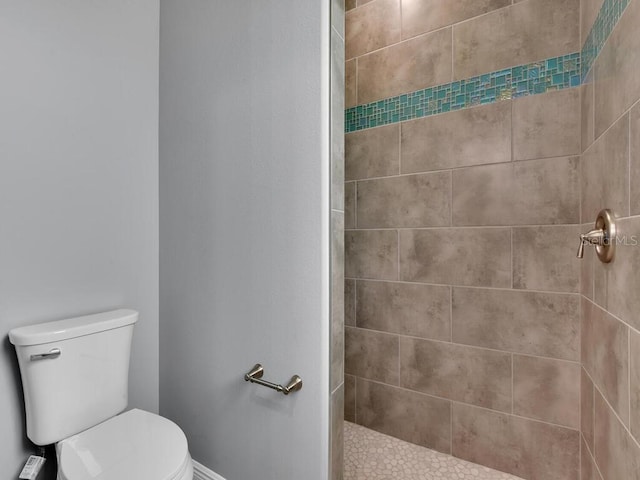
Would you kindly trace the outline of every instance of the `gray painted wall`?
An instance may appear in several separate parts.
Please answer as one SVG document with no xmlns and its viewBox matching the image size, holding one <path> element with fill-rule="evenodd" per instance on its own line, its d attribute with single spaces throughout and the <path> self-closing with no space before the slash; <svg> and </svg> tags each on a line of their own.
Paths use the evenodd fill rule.
<svg viewBox="0 0 640 480">
<path fill-rule="evenodd" d="M 185 429 L 194 458 L 230 480 L 325 480 L 328 474 L 329 256 L 329 8 L 327 0 L 239 0 L 233 1 L 161 0 L 160 132 L 161 266 L 161 358 L 160 411 Z M 284 383 L 295 372 L 304 378 L 304 390 L 289 397 L 242 381 L 242 375 L 258 361 L 266 367 L 265 379 Z"/>
<path fill-rule="evenodd" d="M 158 1 L 94 0 L 0 0 L 0 229 L 0 431 L 2 435 L 0 454 L 0 478 L 15 478 L 31 447 L 25 436 L 21 386 L 14 352 L 5 335 L 10 329 L 17 326 L 125 306 L 138 309 L 142 315 L 135 332 L 130 377 L 130 405 L 157 412 L 158 404 Z"/>
</svg>

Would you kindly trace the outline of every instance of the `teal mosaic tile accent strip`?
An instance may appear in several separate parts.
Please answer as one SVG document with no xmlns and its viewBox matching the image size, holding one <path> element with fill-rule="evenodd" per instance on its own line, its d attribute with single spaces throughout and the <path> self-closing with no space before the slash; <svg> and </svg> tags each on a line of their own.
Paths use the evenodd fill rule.
<svg viewBox="0 0 640 480">
<path fill-rule="evenodd" d="M 603 4 L 582 49 L 582 63 L 581 78 L 584 81 L 594 62 L 612 31 L 622 15 L 630 0 L 604 0 Z"/>
<path fill-rule="evenodd" d="M 347 109 L 345 113 L 345 128 L 347 133 L 365 129 L 467 108 L 479 105 L 488 104 L 503 100 L 579 86 L 581 82 L 581 53 L 573 53 L 568 55 L 552 58 L 539 62 L 518 66 L 393 97 Z"/>
</svg>

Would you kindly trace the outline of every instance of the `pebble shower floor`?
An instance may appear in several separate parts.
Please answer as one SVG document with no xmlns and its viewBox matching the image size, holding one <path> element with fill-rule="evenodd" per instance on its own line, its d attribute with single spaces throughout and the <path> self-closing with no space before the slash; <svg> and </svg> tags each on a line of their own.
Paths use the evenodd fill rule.
<svg viewBox="0 0 640 480">
<path fill-rule="evenodd" d="M 344 480 L 521 480 L 521 478 L 481 466 L 388 436 L 349 422 L 344 423 L 344 467 Z"/>
</svg>

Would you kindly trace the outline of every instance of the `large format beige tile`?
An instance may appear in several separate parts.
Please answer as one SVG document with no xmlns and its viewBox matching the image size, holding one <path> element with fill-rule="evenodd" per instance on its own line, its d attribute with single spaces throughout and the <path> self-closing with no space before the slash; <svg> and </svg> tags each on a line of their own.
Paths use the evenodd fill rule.
<svg viewBox="0 0 640 480">
<path fill-rule="evenodd" d="M 331 396 L 331 429 L 330 434 L 331 462 L 331 480 L 343 480 L 344 450 L 343 446 L 344 444 L 344 385 L 341 385 Z"/>
<path fill-rule="evenodd" d="M 472 462 L 478 463 L 531 480 L 579 480 L 580 439 L 578 431 L 566 428 L 464 405 L 453 403 L 453 455 Z"/>
<path fill-rule="evenodd" d="M 356 326 L 356 295 L 356 281 L 351 279 L 345 279 L 344 293 L 345 307 L 345 325 L 352 326 Z"/>
<path fill-rule="evenodd" d="M 344 293 L 344 214 L 341 212 L 332 211 L 332 240 L 331 251 L 332 255 L 331 266 L 332 279 L 331 288 L 331 363 L 330 378 L 331 392 L 343 382 L 344 362 L 344 314 L 345 310 Z"/>
<path fill-rule="evenodd" d="M 401 280 L 440 284 L 478 286 L 511 287 L 511 266 L 510 229 L 502 228 L 444 228 L 425 230 L 401 230 L 400 235 L 400 256 Z"/>
<path fill-rule="evenodd" d="M 581 367 L 581 403 L 580 410 L 581 418 L 580 429 L 588 447 L 593 453 L 594 443 L 594 387 L 592 382 L 585 369 Z"/>
<path fill-rule="evenodd" d="M 399 174 L 399 145 L 400 139 L 399 134 L 400 124 L 398 124 L 350 133 L 345 136 L 345 180 L 356 180 L 368 178 L 395 175 Z"/>
<path fill-rule="evenodd" d="M 357 285 L 357 326 L 364 328 L 406 335 L 447 341 L 451 338 L 450 307 L 450 288 L 446 287 L 414 284 L 371 281 L 359 281 Z"/>
<path fill-rule="evenodd" d="M 344 420 L 351 422 L 355 422 L 356 394 L 356 377 L 351 375 L 345 375 L 344 410 Z"/>
<path fill-rule="evenodd" d="M 460 0 L 456 1 L 446 0 L 402 0 L 402 37 L 406 39 L 427 32 L 454 24 L 511 4 L 511 0 Z"/>
<path fill-rule="evenodd" d="M 580 282 L 581 262 L 575 255 L 581 228 L 577 225 L 573 226 L 522 227 L 513 229 L 513 288 L 522 289 L 580 293 Z"/>
<path fill-rule="evenodd" d="M 639 442 L 640 440 L 640 334 L 630 329 L 630 431 Z"/>
<path fill-rule="evenodd" d="M 345 62 L 345 108 L 349 108 L 357 105 L 357 87 L 356 83 L 357 75 L 356 71 L 357 69 L 357 59 L 352 59 Z"/>
<path fill-rule="evenodd" d="M 372 429 L 398 438 L 442 452 L 450 453 L 450 438 L 451 406 L 450 402 L 425 395 L 367 381 L 358 378 L 356 407 L 357 411 L 357 423 Z"/>
<path fill-rule="evenodd" d="M 454 26 L 454 38 L 455 58 L 454 73 L 455 79 L 462 79 L 492 71 L 580 51 L 579 36 L 579 0 L 528 0 Z"/>
<path fill-rule="evenodd" d="M 640 35 L 638 35 L 638 25 L 640 25 L 640 2 L 634 0 L 630 2 L 619 22 L 610 36 L 595 63 L 594 69 L 595 79 L 595 132 L 596 138 L 640 98 L 640 76 L 638 72 L 640 68 Z"/>
<path fill-rule="evenodd" d="M 596 256 L 594 248 L 585 248 L 584 252 L 584 256 L 581 260 L 581 294 L 587 298 L 593 300 L 594 296 L 594 263 L 599 260 L 594 259 Z M 588 232 L 595 226 L 591 221 L 582 225 L 582 232 Z"/>
<path fill-rule="evenodd" d="M 630 215 L 640 215 L 640 102 L 632 110 L 630 114 L 630 202 Z"/>
<path fill-rule="evenodd" d="M 502 411 L 510 411 L 512 400 L 511 384 L 512 376 L 511 354 L 442 342 L 400 337 L 400 386 L 440 397 Z"/>
<path fill-rule="evenodd" d="M 454 342 L 521 353 L 576 361 L 580 360 L 580 317 L 579 296 L 570 294 L 541 293 L 506 290 L 454 288 L 452 308 L 452 330 Z"/>
<path fill-rule="evenodd" d="M 594 460 L 592 456 L 592 449 L 591 452 L 585 444 L 584 439 L 582 439 L 581 446 L 581 480 L 603 480 L 599 473 Z"/>
<path fill-rule="evenodd" d="M 451 62 L 452 50 L 450 29 L 443 29 L 376 51 L 358 58 L 357 92 L 359 104 L 367 103 L 432 86 L 451 82 Z"/>
<path fill-rule="evenodd" d="M 357 228 L 421 227 L 436 226 L 450 226 L 451 172 L 437 172 L 431 173 L 362 181 L 358 182 L 357 191 Z"/>
<path fill-rule="evenodd" d="M 402 173 L 411 173 L 491 163 L 507 162 L 511 160 L 511 101 L 506 101 L 489 105 L 471 108 L 445 114 L 402 123 L 402 141 L 401 157 Z"/>
<path fill-rule="evenodd" d="M 616 252 L 616 258 L 609 264 L 605 265 L 598 261 L 595 266 L 596 290 L 596 298 L 599 291 L 604 291 L 606 295 L 606 301 L 605 308 L 611 313 L 637 329 L 640 329 L 640 285 L 640 271 L 637 267 L 640 263 L 640 216 L 618 220 L 618 230 Z M 604 286 L 598 287 L 598 279 L 603 280 Z"/>
<path fill-rule="evenodd" d="M 345 0 L 345 10 L 348 11 L 353 9 L 356 8 L 357 4 L 356 0 Z"/>
<path fill-rule="evenodd" d="M 566 361 L 518 355 L 514 355 L 513 374 L 514 402 L 513 413 L 518 415 L 578 429 L 580 425 L 580 364 Z"/>
<path fill-rule="evenodd" d="M 580 188 L 579 157 L 565 157 L 492 165 L 485 165 L 461 169 L 453 171 L 453 226 L 493 225 L 562 224 L 579 223 L 580 215 L 579 188 Z"/>
<path fill-rule="evenodd" d="M 399 346 L 399 336 L 350 327 L 346 327 L 345 344 L 345 373 L 390 384 L 398 384 L 399 375 L 398 370 Z"/>
<path fill-rule="evenodd" d="M 344 41 L 333 28 L 331 34 L 331 154 L 331 186 L 332 208 L 338 210 L 344 210 L 344 171 L 345 167 L 344 158 L 344 144 L 345 118 L 344 112 L 345 108 L 344 103 Z M 335 0 L 336 3 L 341 3 Z"/>
<path fill-rule="evenodd" d="M 394 230 L 378 230 L 356 231 L 345 231 L 345 276 L 349 278 L 364 278 L 394 280 L 398 280 L 398 233 Z"/>
<path fill-rule="evenodd" d="M 601 395 L 597 390 L 595 396 L 595 459 L 605 480 L 640 480 L 640 449 L 618 420 Z"/>
<path fill-rule="evenodd" d="M 346 12 L 346 23 L 345 27 L 346 33 L 346 59 L 354 58 L 397 42 L 401 39 L 400 6 L 400 0 L 376 0 L 361 8 Z"/>
<path fill-rule="evenodd" d="M 582 299 L 582 363 L 596 385 L 602 392 L 624 422 L 628 425 L 629 419 L 629 392 L 628 381 L 629 377 L 628 354 L 628 327 L 586 299 Z"/>
<path fill-rule="evenodd" d="M 583 152 L 594 142 L 594 123 L 595 119 L 594 106 L 594 86 L 592 81 L 590 81 L 581 87 L 581 151 Z"/>
<path fill-rule="evenodd" d="M 580 105 L 581 101 L 579 88 L 572 88 L 549 93 L 519 98 L 513 101 L 513 152 L 515 160 L 520 160 L 577 155 L 581 154 L 581 124 Z"/>
<path fill-rule="evenodd" d="M 617 216 L 628 216 L 629 192 L 629 116 L 625 115 L 617 121 L 615 125 L 597 140 L 582 156 L 581 191 L 582 221 L 593 225 L 600 210 L 604 208 L 612 209 Z"/>
<path fill-rule="evenodd" d="M 345 205 L 345 229 L 356 229 L 356 182 L 346 182 L 344 187 L 345 195 L 344 203 Z"/>
</svg>

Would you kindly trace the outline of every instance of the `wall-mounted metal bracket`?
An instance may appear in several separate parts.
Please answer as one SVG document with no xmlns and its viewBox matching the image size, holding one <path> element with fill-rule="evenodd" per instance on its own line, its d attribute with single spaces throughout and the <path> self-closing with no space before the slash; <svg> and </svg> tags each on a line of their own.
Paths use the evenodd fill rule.
<svg viewBox="0 0 640 480">
<path fill-rule="evenodd" d="M 264 367 L 260 364 L 256 364 L 249 372 L 244 375 L 244 379 L 249 382 L 264 386 L 275 390 L 284 394 L 284 395 L 301 390 L 303 384 L 302 380 L 298 375 L 294 375 L 285 386 L 262 380 L 264 373 Z"/>
</svg>

